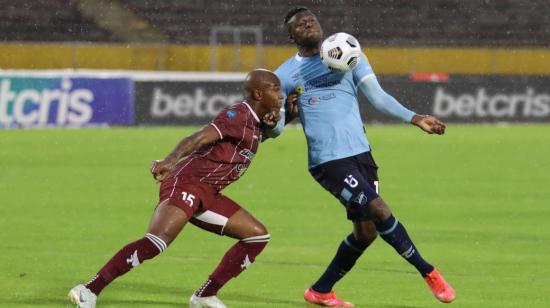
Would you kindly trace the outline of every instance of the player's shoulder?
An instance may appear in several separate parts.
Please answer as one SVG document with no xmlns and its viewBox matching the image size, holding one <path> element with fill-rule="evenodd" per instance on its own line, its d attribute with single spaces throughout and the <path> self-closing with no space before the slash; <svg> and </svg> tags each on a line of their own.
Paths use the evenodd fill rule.
<svg viewBox="0 0 550 308">
<path fill-rule="evenodd" d="M 295 58 L 295 54 L 293 56 L 289 58 L 277 68 L 274 72 L 279 78 L 285 78 L 296 65 L 297 62 Z"/>
<path fill-rule="evenodd" d="M 234 120 L 243 119 L 247 117 L 250 113 L 252 113 L 251 109 L 247 104 L 245 101 L 242 101 L 225 107 L 219 112 L 218 117 L 219 118 L 230 120 Z"/>
</svg>

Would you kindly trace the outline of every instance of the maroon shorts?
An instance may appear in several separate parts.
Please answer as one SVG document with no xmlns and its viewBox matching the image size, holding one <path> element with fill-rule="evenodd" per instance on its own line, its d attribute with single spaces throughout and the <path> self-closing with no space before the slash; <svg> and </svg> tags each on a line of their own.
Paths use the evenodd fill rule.
<svg viewBox="0 0 550 308">
<path fill-rule="evenodd" d="M 159 194 L 159 203 L 168 199 L 170 204 L 183 210 L 190 219 L 191 223 L 201 228 L 214 233 L 222 235 L 228 220 L 234 214 L 241 208 L 238 204 L 220 193 L 208 185 L 197 181 L 187 181 L 181 178 L 171 178 L 162 182 Z"/>
</svg>

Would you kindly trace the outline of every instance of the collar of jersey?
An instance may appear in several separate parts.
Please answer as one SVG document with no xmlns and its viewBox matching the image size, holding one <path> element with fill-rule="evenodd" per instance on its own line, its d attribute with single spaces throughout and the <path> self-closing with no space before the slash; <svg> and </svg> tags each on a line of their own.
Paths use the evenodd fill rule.
<svg viewBox="0 0 550 308">
<path fill-rule="evenodd" d="M 256 113 L 255 112 L 246 101 L 241 102 L 246 105 L 253 115 L 257 122 L 260 122 L 260 120 Z"/>
<path fill-rule="evenodd" d="M 295 58 L 296 61 L 309 61 L 315 59 L 317 57 L 319 57 L 319 54 L 314 55 L 309 57 L 303 57 L 298 54 L 300 53 L 296 53 Z"/>
</svg>

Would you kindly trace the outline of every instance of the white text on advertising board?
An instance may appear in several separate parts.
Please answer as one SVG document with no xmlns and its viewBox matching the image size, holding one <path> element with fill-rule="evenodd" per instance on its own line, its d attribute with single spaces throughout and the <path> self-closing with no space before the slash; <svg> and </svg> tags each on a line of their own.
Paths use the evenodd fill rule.
<svg viewBox="0 0 550 308">
<path fill-rule="evenodd" d="M 203 88 L 199 87 L 195 89 L 194 93 L 182 93 L 175 96 L 165 92 L 159 87 L 155 87 L 153 91 L 153 95 L 151 107 L 151 115 L 155 118 L 161 118 L 171 116 L 184 117 L 188 116 L 212 118 L 223 108 L 239 101 L 243 98 L 241 94 L 218 94 L 218 93 L 207 95 Z"/>
</svg>

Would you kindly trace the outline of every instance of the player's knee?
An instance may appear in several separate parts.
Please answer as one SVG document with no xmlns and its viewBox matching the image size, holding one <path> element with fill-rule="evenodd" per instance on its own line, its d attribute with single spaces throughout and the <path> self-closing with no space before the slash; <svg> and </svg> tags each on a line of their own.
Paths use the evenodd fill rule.
<svg viewBox="0 0 550 308">
<path fill-rule="evenodd" d="M 362 245 L 368 245 L 370 244 L 377 238 L 378 234 L 376 231 L 372 233 L 371 232 L 367 233 L 363 233 L 355 234 L 354 233 L 356 241 Z"/>
<path fill-rule="evenodd" d="M 368 213 L 371 218 L 376 222 L 384 221 L 390 217 L 391 215 L 391 211 L 389 207 L 384 200 L 380 197 L 379 197 L 372 200 L 368 203 Z"/>
<path fill-rule="evenodd" d="M 257 224 L 255 224 L 251 229 L 250 236 L 259 236 L 268 235 L 269 233 L 267 229 L 263 224 L 259 223 Z"/>
<path fill-rule="evenodd" d="M 267 243 L 270 239 L 270 235 L 267 229 L 262 224 L 258 223 L 259 224 L 255 224 L 246 232 L 246 236 L 244 236 L 241 240 L 242 242 L 249 243 L 256 243 L 263 242 Z"/>
</svg>

